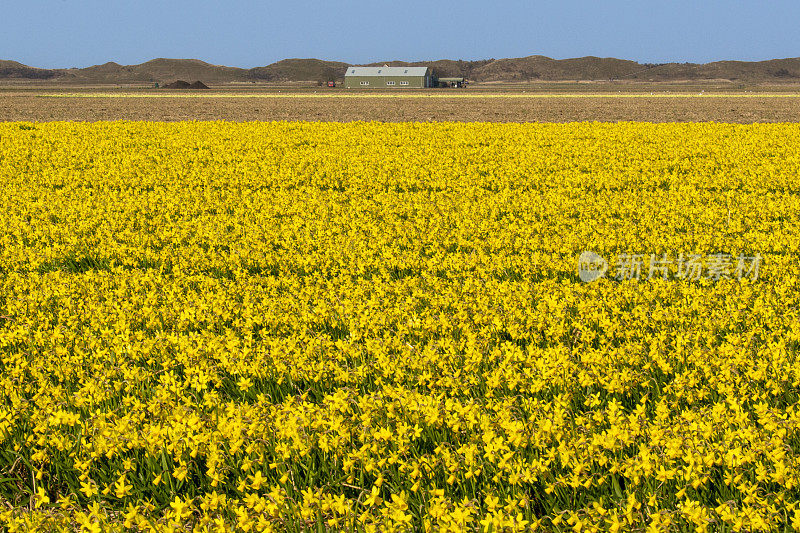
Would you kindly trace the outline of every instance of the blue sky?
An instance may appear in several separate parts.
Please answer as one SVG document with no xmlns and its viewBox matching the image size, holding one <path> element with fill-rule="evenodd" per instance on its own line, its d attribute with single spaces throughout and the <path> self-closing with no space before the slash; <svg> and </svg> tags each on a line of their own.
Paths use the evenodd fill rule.
<svg viewBox="0 0 800 533">
<path fill-rule="evenodd" d="M 0 5 L 5 19 L 0 37 L 0 59 L 13 59 L 37 67 L 81 67 L 112 61 L 130 65 L 157 57 L 196 58 L 214 63 L 243 67 L 262 66 L 283 58 L 312 57 L 356 63 L 395 59 L 416 60 L 518 57 L 537 54 L 558 58 L 587 56 L 616 57 L 644 62 L 705 62 L 723 59 L 754 60 L 800 56 L 800 1 L 681 0 L 677 1 L 619 0 L 591 1 L 457 1 L 314 1 L 266 2 L 232 0 L 228 2 L 189 1 L 47 0 L 4 0 Z"/>
</svg>

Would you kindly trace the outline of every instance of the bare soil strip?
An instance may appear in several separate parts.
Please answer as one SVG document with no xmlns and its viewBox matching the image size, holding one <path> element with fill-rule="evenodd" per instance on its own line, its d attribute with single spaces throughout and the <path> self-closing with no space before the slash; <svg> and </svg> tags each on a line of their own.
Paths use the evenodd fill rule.
<svg viewBox="0 0 800 533">
<path fill-rule="evenodd" d="M 183 97 L 135 98 L 103 97 L 43 97 L 32 94 L 0 94 L 0 121 L 82 121 L 127 120 L 171 121 L 194 120 L 261 121 L 296 120 L 321 121 L 380 121 L 389 122 L 424 121 L 546 122 L 599 121 L 691 122 L 704 121 L 740 123 L 800 121 L 800 98 L 776 96 L 673 98 L 639 96 L 635 98 L 612 98 L 600 96 L 531 98 L 521 98 L 498 96 L 482 98 L 364 98 L 342 97 L 310 98 L 240 98 L 218 97 L 188 98 Z"/>
</svg>

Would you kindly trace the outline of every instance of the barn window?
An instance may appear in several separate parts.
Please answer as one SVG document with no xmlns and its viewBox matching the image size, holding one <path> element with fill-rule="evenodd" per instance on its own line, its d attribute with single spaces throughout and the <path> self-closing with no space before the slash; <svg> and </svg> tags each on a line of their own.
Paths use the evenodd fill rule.
<svg viewBox="0 0 800 533">
<path fill-rule="evenodd" d="M 361 80 L 360 85 L 369 85 L 369 81 L 362 81 Z"/>
<path fill-rule="evenodd" d="M 387 81 L 386 84 L 390 86 L 394 86 L 395 85 L 395 81 Z"/>
<path fill-rule="evenodd" d="M 407 85 L 410 83 L 407 81 L 402 81 L 401 80 L 400 85 Z"/>
</svg>

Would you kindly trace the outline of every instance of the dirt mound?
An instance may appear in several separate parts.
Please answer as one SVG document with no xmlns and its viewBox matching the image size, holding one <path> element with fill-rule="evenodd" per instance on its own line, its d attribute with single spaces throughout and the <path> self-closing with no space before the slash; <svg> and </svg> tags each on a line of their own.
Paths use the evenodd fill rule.
<svg viewBox="0 0 800 533">
<path fill-rule="evenodd" d="M 164 89 L 209 89 L 209 87 L 200 81 L 196 81 L 192 83 L 187 82 L 183 80 L 178 80 L 172 83 L 164 85 Z"/>
<path fill-rule="evenodd" d="M 177 80 L 177 81 L 167 84 L 164 85 L 163 88 L 168 89 L 188 89 L 191 85 L 191 84 L 185 81 L 181 80 Z"/>
</svg>

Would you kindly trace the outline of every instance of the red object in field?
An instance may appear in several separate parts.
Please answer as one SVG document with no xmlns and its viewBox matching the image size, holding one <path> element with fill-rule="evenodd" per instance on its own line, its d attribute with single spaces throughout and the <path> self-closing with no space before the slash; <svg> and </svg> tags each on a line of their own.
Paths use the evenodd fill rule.
<svg viewBox="0 0 800 533">
<path fill-rule="evenodd" d="M 328 87 L 335 87 L 335 81 L 328 81 L 327 84 Z"/>
</svg>

